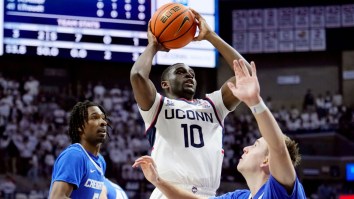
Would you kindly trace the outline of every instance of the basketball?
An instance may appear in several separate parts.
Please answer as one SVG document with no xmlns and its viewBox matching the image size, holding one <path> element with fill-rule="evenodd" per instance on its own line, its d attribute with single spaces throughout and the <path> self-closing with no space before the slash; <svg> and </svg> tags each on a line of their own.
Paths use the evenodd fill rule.
<svg viewBox="0 0 354 199">
<path fill-rule="evenodd" d="M 195 35 L 197 26 L 194 15 L 189 8 L 181 4 L 175 3 L 169 3 L 162 6 L 156 11 L 152 17 L 150 22 L 151 30 L 154 35 L 161 44 L 165 47 L 169 49 L 177 49 L 185 46 L 192 41 Z"/>
</svg>

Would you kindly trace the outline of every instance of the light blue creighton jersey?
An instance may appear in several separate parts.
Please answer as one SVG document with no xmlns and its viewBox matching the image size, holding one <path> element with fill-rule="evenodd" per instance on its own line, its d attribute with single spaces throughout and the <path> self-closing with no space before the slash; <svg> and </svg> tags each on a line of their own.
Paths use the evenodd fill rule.
<svg viewBox="0 0 354 199">
<path fill-rule="evenodd" d="M 162 178 L 189 191 L 202 196 L 213 196 L 220 185 L 221 167 L 224 155 L 222 145 L 224 119 L 229 112 L 223 103 L 221 92 L 220 90 L 206 95 L 206 99 L 194 99 L 192 102 L 184 99 L 171 99 L 163 96 L 157 93 L 153 106 L 147 111 L 139 110 L 145 123 L 146 133 L 152 147 L 151 157 L 155 160 L 157 167 L 157 171 Z M 159 198 L 161 194 L 153 194 L 151 198 Z"/>
<path fill-rule="evenodd" d="M 102 155 L 96 156 L 87 152 L 80 143 L 76 143 L 71 145 L 62 152 L 58 157 L 55 162 L 53 169 L 51 185 L 51 189 L 54 182 L 57 181 L 61 181 L 66 182 L 73 185 L 74 189 L 70 197 L 74 199 L 98 199 L 103 187 L 104 183 L 104 173 L 106 168 L 106 164 Z"/>
<path fill-rule="evenodd" d="M 208 199 L 306 199 L 306 196 L 302 185 L 296 177 L 296 179 L 293 190 L 289 195 L 285 189 L 272 175 L 268 180 L 260 189 L 253 198 L 249 190 L 235 190 L 237 191 L 227 193 L 218 197 L 212 197 Z"/>
</svg>

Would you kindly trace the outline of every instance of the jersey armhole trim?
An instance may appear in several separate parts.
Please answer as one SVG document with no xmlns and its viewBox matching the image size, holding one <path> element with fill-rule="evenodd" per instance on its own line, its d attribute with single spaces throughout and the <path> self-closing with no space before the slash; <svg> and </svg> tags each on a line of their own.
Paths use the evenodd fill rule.
<svg viewBox="0 0 354 199">
<path fill-rule="evenodd" d="M 207 100 L 211 105 L 218 121 L 222 128 L 224 128 L 223 123 L 221 121 L 217 111 L 216 112 L 216 108 L 213 102 L 210 98 L 206 97 L 205 100 Z"/>
<path fill-rule="evenodd" d="M 150 128 L 147 128 L 144 134 L 145 136 L 150 130 L 150 129 L 154 127 L 157 121 L 159 113 L 160 113 L 162 108 L 165 97 L 161 95 L 158 109 L 156 112 L 156 114 L 153 120 L 153 121 L 149 127 Z"/>
</svg>

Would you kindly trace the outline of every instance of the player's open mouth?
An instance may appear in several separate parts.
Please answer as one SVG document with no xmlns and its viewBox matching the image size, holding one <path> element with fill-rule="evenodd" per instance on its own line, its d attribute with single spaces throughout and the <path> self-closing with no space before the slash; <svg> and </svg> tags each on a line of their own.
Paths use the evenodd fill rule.
<svg viewBox="0 0 354 199">
<path fill-rule="evenodd" d="M 194 86 L 194 81 L 192 80 L 188 80 L 183 83 L 186 85 L 192 87 Z"/>
<path fill-rule="evenodd" d="M 189 87 L 193 87 L 193 84 L 188 83 L 184 84 Z"/>
<path fill-rule="evenodd" d="M 100 134 L 106 134 L 106 129 L 99 129 L 98 132 Z"/>
</svg>

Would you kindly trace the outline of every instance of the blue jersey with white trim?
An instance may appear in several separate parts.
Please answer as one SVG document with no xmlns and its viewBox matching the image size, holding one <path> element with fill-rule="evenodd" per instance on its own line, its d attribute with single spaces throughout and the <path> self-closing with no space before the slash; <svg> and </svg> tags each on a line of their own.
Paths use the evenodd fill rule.
<svg viewBox="0 0 354 199">
<path fill-rule="evenodd" d="M 220 90 L 207 95 L 205 99 L 196 99 L 192 101 L 188 101 L 183 99 L 171 99 L 163 96 L 157 93 L 153 106 L 147 111 L 139 110 L 145 123 L 146 133 L 153 148 L 151 155 L 156 163 L 158 171 L 161 177 L 175 184 L 192 185 L 198 188 L 204 188 L 215 193 L 220 184 L 221 168 L 224 154 L 222 148 L 223 126 L 224 119 L 230 111 L 224 106 Z"/>
<path fill-rule="evenodd" d="M 127 195 L 126 194 L 122 188 L 119 185 L 112 182 L 108 179 L 106 177 L 104 183 L 107 190 L 107 199 L 128 199 Z"/>
<path fill-rule="evenodd" d="M 52 189 L 52 186 L 55 181 L 61 181 L 66 182 L 73 185 L 74 189 L 71 194 L 70 198 L 76 198 L 80 199 L 84 198 L 89 199 L 94 198 L 98 198 L 102 190 L 104 183 L 104 173 L 106 168 L 106 164 L 104 159 L 102 155 L 97 156 L 97 157 L 89 153 L 83 148 L 81 144 L 75 143 L 66 148 L 58 157 L 55 162 L 53 169 L 51 185 L 50 189 Z"/>
<path fill-rule="evenodd" d="M 237 190 L 233 192 L 230 192 L 220 196 L 216 197 L 210 197 L 210 199 L 264 199 L 306 199 L 306 196 L 302 185 L 296 177 L 296 179 L 292 193 L 289 195 L 284 187 L 272 176 L 271 175 L 269 179 L 268 180 L 260 189 L 253 198 L 251 195 L 251 192 L 248 190 Z"/>
</svg>

